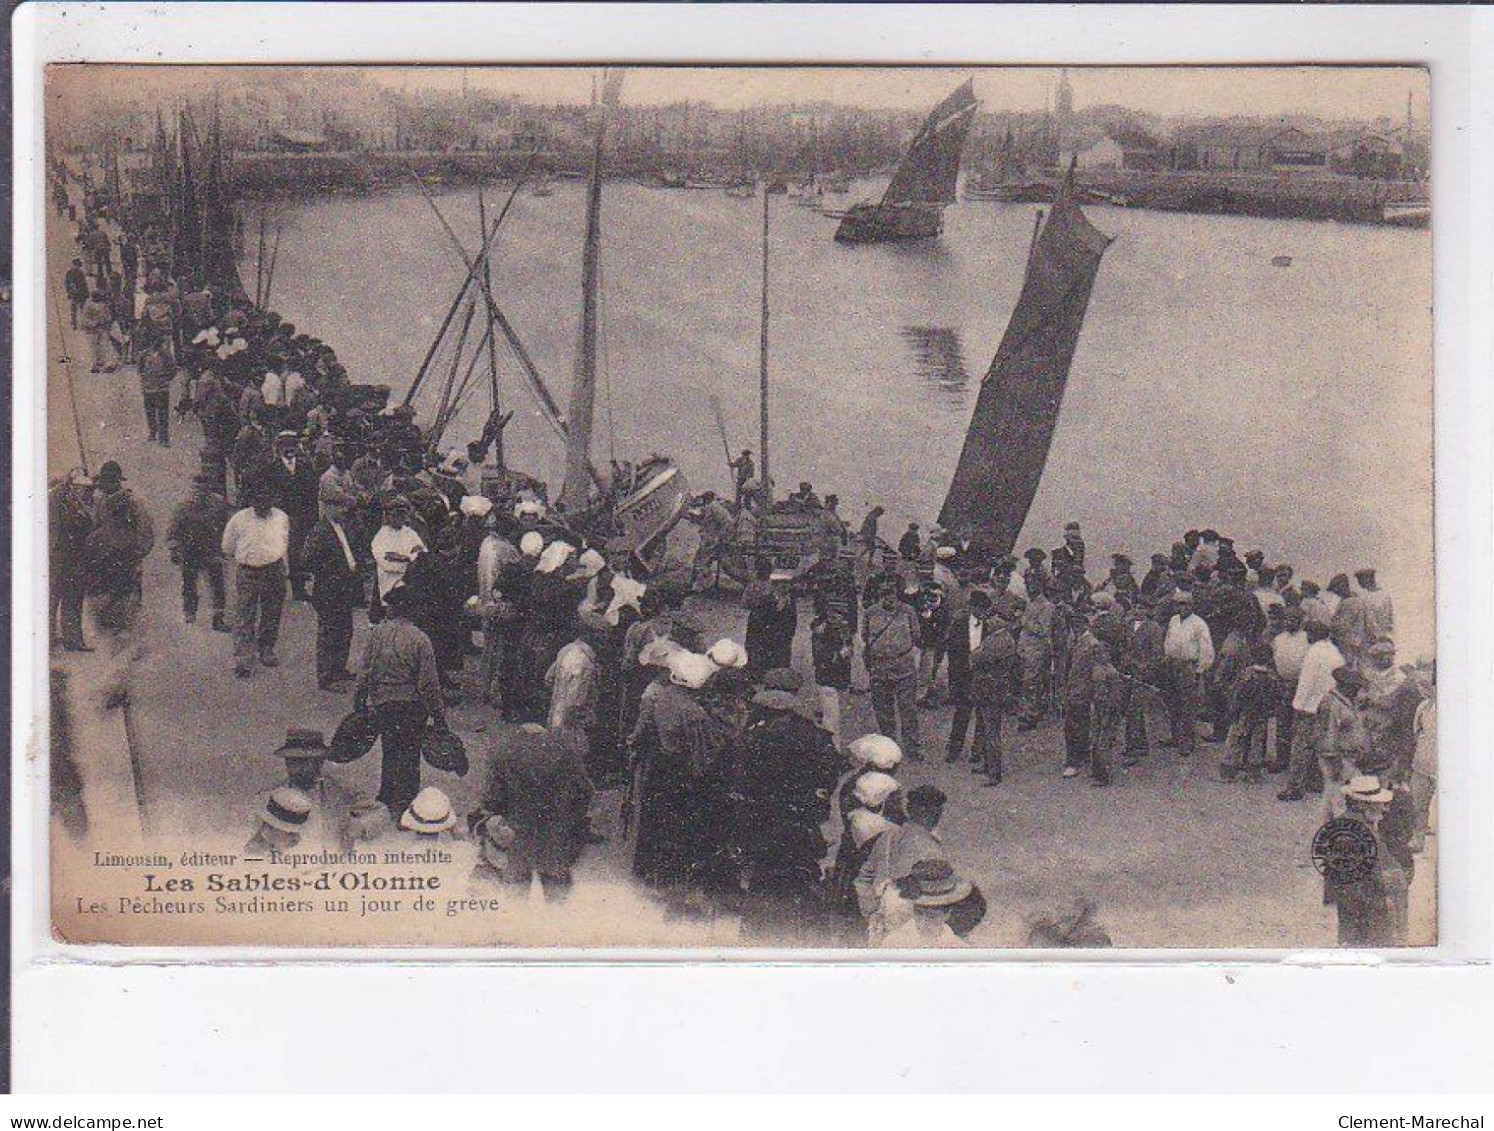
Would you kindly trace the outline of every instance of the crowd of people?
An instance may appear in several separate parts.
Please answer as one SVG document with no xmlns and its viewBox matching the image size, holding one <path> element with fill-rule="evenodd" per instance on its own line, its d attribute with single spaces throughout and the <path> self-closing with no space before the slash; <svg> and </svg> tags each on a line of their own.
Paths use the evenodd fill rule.
<svg viewBox="0 0 1494 1131">
<path fill-rule="evenodd" d="M 181 617 L 195 625 L 205 578 L 213 631 L 232 635 L 231 666 L 241 680 L 274 667 L 285 600 L 309 602 L 316 615 L 316 690 L 352 698 L 346 726 L 382 750 L 377 797 L 358 801 L 323 772 L 349 745 L 301 729 L 285 742 L 286 783 L 267 797 L 254 836 L 275 846 L 399 835 L 469 840 L 479 871 L 562 898 L 593 830 L 596 791 L 622 789 L 621 823 L 633 877 L 682 908 L 730 908 L 765 939 L 791 933 L 892 946 L 962 945 L 985 915 L 985 900 L 938 838 L 947 794 L 932 783 L 902 788 L 897 768 L 926 759 L 934 707 L 952 706 L 943 754 L 998 788 L 1009 773 L 1005 751 L 1054 716 L 1061 717 L 1064 755 L 1054 772 L 1105 787 L 1160 745 L 1195 756 L 1203 722 L 1223 780 L 1251 784 L 1280 773 L 1284 804 L 1321 793 L 1324 818 L 1361 822 L 1380 846 L 1374 873 L 1353 883 L 1327 882 L 1345 944 L 1388 944 L 1404 936 L 1406 886 L 1428 824 L 1435 770 L 1430 674 L 1396 664 L 1393 604 L 1369 568 L 1318 585 L 1211 530 L 1189 531 L 1137 579 L 1131 559 L 1117 553 L 1104 577 L 1091 576 L 1080 526 L 1070 522 L 1059 546 L 989 563 L 973 551 L 972 531 L 909 528 L 889 546 L 874 507 L 856 535 L 808 482 L 781 504 L 813 513 L 837 550 L 794 572 L 760 554 L 741 594 L 746 640 L 708 628 L 697 593 L 718 586 L 728 531 L 770 505 L 747 452 L 736 458 L 733 502 L 705 493 L 692 510 L 702 546 L 689 576 L 653 574 L 627 547 L 568 525 L 539 483 L 518 475 L 472 484 L 492 434 L 466 452 L 432 450 L 409 405 L 388 406 L 388 388 L 353 385 L 332 349 L 223 286 L 182 287 L 152 228 L 135 237 L 86 204 L 66 289 L 101 374 L 132 357 L 140 377 L 149 441 L 169 446 L 172 418 L 195 417 L 201 436 L 200 466 L 167 525 L 166 544 L 181 576 Z M 156 541 L 151 520 L 115 460 L 52 486 L 52 625 L 62 648 L 82 651 L 85 600 L 99 632 L 119 641 L 139 633 L 142 564 Z M 450 708 L 469 699 L 491 708 L 504 720 L 478 807 L 462 822 L 424 773 L 433 746 L 451 738 Z M 848 742 L 843 723 L 863 669 L 878 730 Z M 808 664 L 795 664 L 801 605 L 809 607 Z M 115 302 L 114 251 L 130 311 Z M 360 658 L 352 664 L 355 621 L 365 619 Z"/>
</svg>

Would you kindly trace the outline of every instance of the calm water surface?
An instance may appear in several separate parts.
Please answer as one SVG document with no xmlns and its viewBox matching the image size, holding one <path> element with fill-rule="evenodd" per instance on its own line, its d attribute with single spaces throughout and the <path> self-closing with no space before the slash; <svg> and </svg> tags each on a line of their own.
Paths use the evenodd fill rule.
<svg viewBox="0 0 1494 1131">
<path fill-rule="evenodd" d="M 1374 563 L 1397 599 L 1403 650 L 1423 654 L 1431 649 L 1431 241 L 1426 231 L 1094 208 L 1085 211 L 1114 241 L 1101 266 L 1050 458 L 1020 545 L 1056 546 L 1065 520 L 1082 521 L 1095 558 L 1123 548 L 1140 562 L 1189 527 L 1215 526 L 1316 578 Z M 843 247 L 832 242 L 835 221 L 776 197 L 772 238 L 772 457 L 775 480 L 837 492 L 853 522 L 875 501 L 888 507 L 887 530 L 935 516 L 954 468 L 974 401 L 1018 294 L 1036 206 L 972 203 L 949 208 L 944 237 L 933 245 Z M 604 191 L 603 336 L 595 453 L 635 459 L 656 449 L 676 456 L 699 489 L 729 482 L 708 397 L 721 398 L 732 448 L 756 447 L 761 201 L 609 183 Z M 335 346 L 355 379 L 406 388 L 465 273 L 423 198 L 415 191 L 362 198 L 329 198 L 285 208 L 273 303 L 286 317 Z M 501 232 L 494 264 L 495 295 L 564 405 L 578 334 L 583 189 L 564 183 L 549 198 L 519 197 Z M 519 410 L 509 435 L 511 461 L 558 483 L 564 461 L 506 351 L 500 350 L 504 399 Z M 478 245 L 475 195 L 462 191 L 437 198 L 470 249 Z M 446 439 L 452 445 L 474 438 L 488 407 L 475 399 Z"/>
</svg>

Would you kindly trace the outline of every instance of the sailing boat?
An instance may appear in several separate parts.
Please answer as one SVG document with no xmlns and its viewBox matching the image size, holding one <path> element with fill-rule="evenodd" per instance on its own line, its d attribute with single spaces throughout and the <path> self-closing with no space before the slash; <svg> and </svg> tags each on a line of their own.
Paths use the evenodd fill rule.
<svg viewBox="0 0 1494 1131">
<path fill-rule="evenodd" d="M 1073 169 L 1040 232 L 1035 231 L 1021 293 L 990 369 L 983 380 L 961 455 L 938 522 L 949 530 L 967 526 L 973 531 L 972 550 L 975 561 L 990 563 L 1011 552 L 1025 522 L 1046 463 L 1070 369 L 1101 257 L 1111 241 L 1090 224 L 1073 198 Z"/>
<path fill-rule="evenodd" d="M 653 454 L 624 477 L 603 478 L 590 457 L 597 377 L 601 228 L 602 164 L 608 108 L 615 106 L 621 86 L 622 72 L 607 72 L 603 79 L 587 192 L 580 332 L 568 409 L 564 416 L 507 318 L 492 300 L 486 246 L 478 261 L 468 261 L 468 276 L 429 354 L 427 364 L 450 329 L 463 296 L 477 281 L 490 318 L 489 332 L 479 342 L 463 377 L 458 380 L 467 336 L 466 321 L 458 334 L 449 376 L 441 397 L 441 409 L 426 441 L 435 447 L 463 398 L 478 356 L 496 331 L 506 339 L 547 424 L 566 444 L 566 471 L 560 499 L 564 513 L 557 516 L 572 531 L 642 559 L 659 546 L 683 514 L 691 494 L 685 474 L 672 459 Z M 484 491 L 499 502 L 519 478 L 501 467 L 484 468 L 481 477 Z M 500 438 L 504 421 L 498 412 L 495 369 L 492 410 L 480 446 L 495 432 Z M 415 391 L 414 385 L 405 398 L 408 404 Z"/>
<path fill-rule="evenodd" d="M 942 232 L 943 206 L 954 203 L 962 153 L 978 104 L 973 93 L 973 79 L 968 79 L 931 111 L 896 171 L 880 202 L 854 204 L 842 219 L 834 236 L 841 243 L 868 243 L 935 238 Z"/>
</svg>

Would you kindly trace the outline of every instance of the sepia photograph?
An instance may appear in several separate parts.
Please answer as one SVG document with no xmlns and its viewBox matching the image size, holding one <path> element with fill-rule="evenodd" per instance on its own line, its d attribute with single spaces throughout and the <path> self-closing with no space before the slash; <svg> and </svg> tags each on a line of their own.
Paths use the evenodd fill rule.
<svg viewBox="0 0 1494 1131">
<path fill-rule="evenodd" d="M 1431 85 L 1415 66 L 381 66 L 50 63 L 44 85 L 47 557 L 15 565 L 48 578 L 50 932 L 59 944 L 294 947 L 368 946 L 906 956 L 1032 950 L 1427 948 L 1438 943 Z"/>
</svg>

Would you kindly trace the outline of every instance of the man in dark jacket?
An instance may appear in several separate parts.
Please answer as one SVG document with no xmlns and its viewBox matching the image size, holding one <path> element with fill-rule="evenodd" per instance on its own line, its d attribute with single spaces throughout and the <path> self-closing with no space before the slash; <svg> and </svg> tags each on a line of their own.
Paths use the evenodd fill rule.
<svg viewBox="0 0 1494 1131">
<path fill-rule="evenodd" d="M 741 799 L 737 825 L 747 889 L 753 898 L 744 913 L 744 927 L 806 928 L 821 874 L 819 863 L 827 848 L 819 829 L 830 813 L 830 800 L 842 763 L 829 734 L 797 711 L 801 679 L 794 671 L 780 667 L 765 674 L 762 690 L 753 697 L 753 715 L 745 729 L 742 759 L 735 775 L 735 793 Z"/>
<path fill-rule="evenodd" d="M 204 440 L 201 456 L 204 469 L 213 475 L 213 489 L 227 497 L 227 466 L 239 432 L 240 422 L 236 407 L 224 391 L 220 379 L 210 370 L 204 370 L 195 383 L 196 411 L 202 427 Z"/>
<path fill-rule="evenodd" d="M 289 517 L 290 527 L 289 575 L 293 599 L 307 601 L 306 574 L 302 557 L 302 545 L 316 521 L 318 512 L 317 495 L 319 477 L 310 458 L 301 453 L 296 432 L 283 431 L 277 436 L 274 455 L 266 464 L 267 480 L 275 490 L 276 504 Z"/>
<path fill-rule="evenodd" d="M 527 723 L 503 736 L 482 801 L 482 812 L 500 816 L 513 831 L 513 839 L 503 880 L 525 890 L 537 873 L 546 899 L 563 899 L 572 885 L 572 868 L 583 847 L 588 809 L 594 792 L 578 746 L 537 724 Z"/>
<path fill-rule="evenodd" d="M 82 632 L 82 614 L 86 585 L 84 561 L 86 543 L 93 526 L 91 493 L 94 485 L 86 477 L 70 475 L 67 479 L 54 483 L 49 490 L 50 610 L 54 638 L 66 651 L 81 652 L 92 650 L 84 643 Z"/>
<path fill-rule="evenodd" d="M 119 645 L 129 644 L 139 623 L 142 586 L 142 563 L 156 542 L 154 526 L 145 510 L 124 485 L 125 477 L 118 462 L 106 461 L 96 476 L 97 495 L 94 514 L 94 525 L 85 545 L 85 564 L 96 623 Z"/>
<path fill-rule="evenodd" d="M 200 472 L 194 477 L 192 494 L 176 508 L 168 525 L 167 542 L 172 563 L 181 567 L 183 612 L 187 623 L 194 624 L 199 603 L 197 580 L 199 573 L 206 573 L 212 601 L 212 628 L 219 632 L 229 632 L 225 619 L 225 589 L 223 563 L 220 550 L 223 531 L 229 515 L 228 503 L 214 488 L 211 474 Z"/>
<path fill-rule="evenodd" d="M 323 498 L 324 516 L 315 525 L 304 544 L 302 564 L 312 585 L 310 601 L 317 615 L 316 657 L 318 688 L 329 691 L 343 691 L 353 676 L 347 667 L 353 630 L 353 609 L 361 603 L 363 596 L 361 563 L 353 547 L 362 544 L 348 524 L 349 497 L 339 489 L 335 494 L 330 492 Z"/>
<path fill-rule="evenodd" d="M 797 604 L 790 587 L 788 574 L 769 570 L 769 576 L 750 584 L 743 594 L 743 603 L 748 612 L 745 640 L 750 671 L 757 673 L 791 665 L 793 641 L 797 631 Z"/>
<path fill-rule="evenodd" d="M 79 315 L 90 296 L 90 290 L 87 275 L 83 268 L 82 259 L 75 258 L 65 276 L 64 285 L 69 302 L 72 329 L 77 329 L 79 325 Z"/>
</svg>

